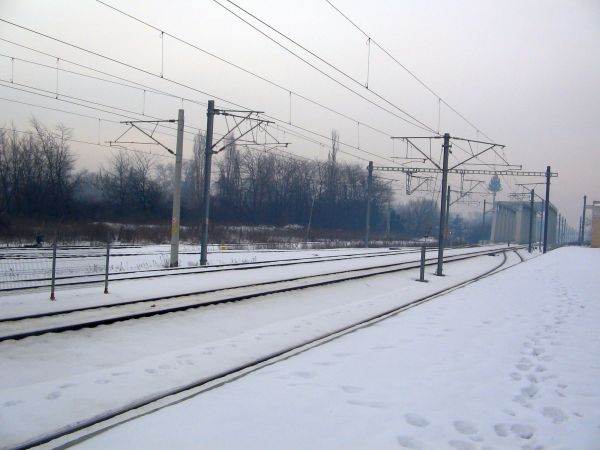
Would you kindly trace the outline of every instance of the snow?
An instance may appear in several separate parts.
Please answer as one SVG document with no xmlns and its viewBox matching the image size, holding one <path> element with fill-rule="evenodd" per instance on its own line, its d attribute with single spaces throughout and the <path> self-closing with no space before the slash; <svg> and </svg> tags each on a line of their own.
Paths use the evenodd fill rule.
<svg viewBox="0 0 600 450">
<path fill-rule="evenodd" d="M 525 449 L 600 449 L 600 366 L 596 357 L 600 352 L 600 337 L 596 331 L 600 318 L 600 252 L 593 249 L 563 248 L 516 266 L 380 322 L 251 373 L 243 377 L 99 433 L 78 443 L 77 448 L 94 449 L 116 448 L 147 449 L 179 448 L 250 449 L 396 449 L 400 448 L 451 449 L 521 448 Z M 400 299 L 406 292 L 389 291 L 387 297 Z"/>
<path fill-rule="evenodd" d="M 0 288 L 6 289 L 20 287 L 29 287 L 43 285 L 49 286 L 49 281 L 33 281 L 38 278 L 50 278 L 52 263 L 52 248 L 9 248 L 0 250 Z M 387 250 L 382 248 L 362 249 L 352 248 L 317 250 L 227 250 L 227 246 L 209 246 L 208 265 L 242 264 L 300 258 L 346 255 L 351 254 L 376 253 Z M 110 274 L 116 274 L 132 271 L 149 271 L 169 268 L 170 245 L 147 245 L 145 246 L 112 248 L 110 254 Z M 105 269 L 105 249 L 98 247 L 89 248 L 81 247 L 67 247 L 57 249 L 56 277 L 68 278 L 58 282 L 78 281 L 82 278 L 68 279 L 85 275 L 100 275 L 101 280 Z M 179 255 L 179 268 L 193 268 L 199 266 L 199 249 L 197 245 L 181 245 Z"/>
<path fill-rule="evenodd" d="M 246 285 L 250 283 L 266 282 L 300 276 L 308 276 L 337 271 L 364 268 L 382 264 L 417 260 L 421 257 L 413 252 L 403 254 L 390 251 L 390 255 L 374 256 L 367 258 L 345 259 L 338 261 L 324 261 L 306 264 L 293 264 L 282 267 L 277 266 L 247 269 L 253 265 L 242 266 L 231 272 L 223 272 L 221 268 L 209 267 L 193 273 L 152 279 L 130 280 L 113 280 L 109 282 L 109 295 L 103 293 L 104 285 L 100 284 L 76 288 L 63 288 L 56 293 L 57 301 L 49 301 L 49 293 L 43 291 L 14 293 L 0 297 L 0 319 L 27 315 L 60 311 L 89 306 L 109 305 L 144 299 L 153 299 L 158 297 L 180 295 L 188 293 Z M 464 248 L 460 249 L 447 249 L 446 255 L 458 255 L 482 250 L 482 248 Z M 437 253 L 432 250 L 427 253 L 427 258 L 432 257 Z M 507 248 L 498 245 L 485 248 Z"/>
<path fill-rule="evenodd" d="M 0 429 L 0 441 L 9 446 L 144 398 L 248 362 L 255 358 L 311 339 L 457 283 L 497 266 L 503 259 L 498 255 L 447 264 L 445 277 L 428 276 L 430 283 L 416 283 L 417 270 L 379 276 L 333 285 L 260 297 L 245 302 L 224 304 L 198 310 L 191 310 L 84 330 L 0 343 L 0 421 L 6 426 Z M 511 252 L 510 262 L 514 264 L 520 260 Z"/>
</svg>

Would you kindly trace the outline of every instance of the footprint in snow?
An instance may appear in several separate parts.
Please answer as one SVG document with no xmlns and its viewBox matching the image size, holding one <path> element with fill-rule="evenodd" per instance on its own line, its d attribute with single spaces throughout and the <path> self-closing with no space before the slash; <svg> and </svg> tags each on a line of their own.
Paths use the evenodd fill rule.
<svg viewBox="0 0 600 450">
<path fill-rule="evenodd" d="M 469 442 L 458 440 L 450 440 L 448 443 L 451 447 L 457 450 L 476 450 L 477 446 L 474 444 Z"/>
<path fill-rule="evenodd" d="M 2 406 L 5 407 L 9 407 L 14 406 L 18 404 L 23 403 L 23 401 L 21 400 L 12 400 L 4 402 Z"/>
<path fill-rule="evenodd" d="M 46 399 L 51 400 L 55 399 L 61 396 L 61 393 L 57 391 L 53 392 L 52 392 L 45 397 Z"/>
<path fill-rule="evenodd" d="M 106 379 L 98 379 L 100 380 L 95 380 L 94 383 L 97 384 L 106 384 L 110 383 L 110 381 Z"/>
<path fill-rule="evenodd" d="M 410 413 L 404 415 L 404 417 L 407 423 L 413 426 L 420 427 L 425 427 L 429 425 L 430 423 L 427 419 L 416 414 Z"/>
<path fill-rule="evenodd" d="M 551 419 L 553 423 L 560 423 L 565 421 L 568 417 L 561 409 L 550 406 L 541 408 L 543 416 Z"/>
<path fill-rule="evenodd" d="M 534 347 L 532 351 L 532 355 L 537 357 L 546 351 L 545 350 L 543 347 Z"/>
<path fill-rule="evenodd" d="M 64 384 L 58 387 L 61 389 L 64 389 L 75 386 L 77 385 L 73 383 L 68 383 L 66 384 Z"/>
<path fill-rule="evenodd" d="M 295 371 L 297 372 L 293 372 L 292 375 L 307 379 L 309 378 L 313 378 L 315 375 L 314 373 L 306 371 Z"/>
<path fill-rule="evenodd" d="M 527 377 L 528 380 L 532 383 L 537 384 L 538 382 L 538 378 L 533 374 L 529 374 Z"/>
<path fill-rule="evenodd" d="M 529 403 L 528 403 L 525 397 L 521 395 L 516 395 L 518 396 L 514 396 L 512 400 L 517 403 L 526 408 L 530 408 L 533 406 Z"/>
<path fill-rule="evenodd" d="M 362 406 L 379 409 L 386 408 L 386 404 L 382 402 L 372 401 L 350 400 L 349 399 L 346 403 L 353 405 Z"/>
<path fill-rule="evenodd" d="M 515 381 L 520 381 L 522 378 L 521 374 L 520 374 L 517 372 L 512 372 L 510 375 L 511 378 Z"/>
<path fill-rule="evenodd" d="M 397 440 L 400 446 L 405 448 L 412 449 L 418 449 L 425 448 L 423 444 L 420 442 L 409 436 L 405 436 L 403 435 L 397 437 Z"/>
<path fill-rule="evenodd" d="M 344 386 L 340 386 L 342 390 L 348 393 L 357 393 L 363 391 L 364 389 L 360 387 L 354 386 L 346 385 Z"/>
<path fill-rule="evenodd" d="M 535 431 L 535 429 L 531 426 L 523 424 L 515 424 L 511 426 L 511 430 L 514 434 L 523 439 L 529 439 L 534 435 Z"/>
<path fill-rule="evenodd" d="M 466 434 L 474 434 L 478 432 L 478 428 L 473 424 L 471 422 L 460 420 L 453 422 L 454 427 L 459 433 Z"/>
<path fill-rule="evenodd" d="M 494 430 L 496 434 L 500 437 L 507 437 L 509 433 L 509 426 L 508 424 L 500 423 L 502 424 L 498 424 L 494 425 Z"/>
</svg>

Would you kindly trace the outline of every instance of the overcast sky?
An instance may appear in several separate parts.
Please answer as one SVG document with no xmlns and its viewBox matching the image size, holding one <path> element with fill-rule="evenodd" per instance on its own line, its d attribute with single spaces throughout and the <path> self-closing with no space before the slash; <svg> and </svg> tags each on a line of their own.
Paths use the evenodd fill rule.
<svg viewBox="0 0 600 450">
<path fill-rule="evenodd" d="M 216 96 L 217 107 L 230 108 L 225 99 L 292 123 L 286 127 L 307 136 L 323 145 L 283 133 L 281 127 L 271 129 L 276 139 L 293 142 L 287 151 L 306 157 L 327 158 L 327 136 L 336 128 L 344 144 L 341 158 L 365 165 L 370 158 L 378 165 L 390 165 L 391 156 L 405 156 L 406 148 L 391 141 L 390 135 L 426 136 L 433 134 L 406 123 L 399 107 L 427 126 L 457 136 L 506 144 L 505 155 L 512 164 L 522 164 L 524 169 L 543 171 L 548 164 L 560 175 L 552 184 L 551 200 L 576 228 L 583 194 L 600 201 L 600 150 L 596 134 L 600 120 L 600 2 L 594 0 L 536 1 L 463 1 L 331 0 L 341 10 L 477 128 L 470 125 L 443 105 L 411 76 L 373 45 L 359 32 L 325 1 L 240 0 L 235 2 L 361 82 L 366 83 L 390 104 L 311 57 L 311 62 L 358 93 L 388 110 L 376 107 L 294 57 L 211 0 L 105 0 L 115 7 L 280 85 L 275 86 L 179 42 L 91 0 L 0 0 L 0 17 L 147 71 L 142 72 L 0 22 L 0 37 L 53 56 L 47 56 L 0 40 L 0 81 L 1 124 L 27 131 L 32 116 L 52 127 L 61 122 L 72 129 L 74 139 L 103 144 L 118 137 L 126 128 L 116 122 L 133 118 L 175 118 L 179 107 L 185 108 L 187 131 L 184 155 L 189 158 L 194 127 L 205 129 L 205 101 Z M 80 168 L 92 169 L 106 163 L 110 148 L 72 142 Z M 56 70 L 57 67 L 106 79 L 112 74 L 174 95 L 169 97 Z M 157 155 L 157 162 L 170 162 L 163 149 L 147 146 L 136 146 Z M 291 95 L 290 90 L 344 114 L 346 118 Z M 87 100 L 103 104 L 101 111 L 74 105 Z M 171 129 L 158 136 L 169 146 L 174 146 Z M 502 197 L 518 189 L 506 178 Z M 67 62 L 77 62 L 104 71 L 105 76 Z M 466 158 L 466 153 L 455 146 L 453 156 L 456 161 Z M 217 117 L 217 132 L 228 130 L 223 117 Z M 497 164 L 501 160 L 491 153 L 484 161 Z M 41 106 L 79 113 L 88 117 L 45 109 Z M 439 157 L 439 141 L 433 141 L 432 153 Z M 128 134 L 129 140 L 141 140 L 140 135 Z M 451 178 L 451 185 L 459 187 L 459 178 Z M 285 45 L 306 56 L 288 41 Z M 539 179 L 520 179 L 515 182 L 543 181 Z M 399 190 L 398 201 L 408 198 Z M 423 147 L 428 153 L 430 144 L 423 140 Z M 381 175 L 401 180 L 402 175 Z M 50 67 L 31 64 L 19 59 L 40 63 Z M 49 97 L 24 92 L 34 90 Z M 490 177 L 472 176 L 487 182 Z M 226 0 L 218 1 L 235 10 Z M 477 211 L 480 206 L 462 207 Z M 171 81 L 195 88 L 188 89 Z"/>
</svg>

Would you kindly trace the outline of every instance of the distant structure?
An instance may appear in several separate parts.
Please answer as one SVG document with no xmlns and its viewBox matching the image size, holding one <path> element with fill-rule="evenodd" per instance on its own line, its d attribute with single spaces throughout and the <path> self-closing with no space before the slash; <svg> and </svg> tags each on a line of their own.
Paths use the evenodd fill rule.
<svg viewBox="0 0 600 450">
<path fill-rule="evenodd" d="M 591 247 L 600 248 L 600 201 L 594 201 L 592 207 L 592 228 L 591 243 Z"/>
<path fill-rule="evenodd" d="M 498 201 L 493 215 L 492 222 L 490 241 L 496 243 L 505 243 L 509 242 L 513 243 L 526 244 L 529 240 L 529 228 L 531 211 L 529 201 Z M 543 233 L 541 212 L 543 212 L 543 202 L 534 202 L 534 213 L 533 236 L 532 241 L 535 243 L 540 241 L 540 233 Z M 557 209 L 551 204 L 549 205 L 548 238 L 548 246 L 554 246 L 556 242 Z"/>
<path fill-rule="evenodd" d="M 492 207 L 494 210 L 496 203 L 496 196 L 498 192 L 502 191 L 502 187 L 500 179 L 498 175 L 494 175 L 490 180 L 489 184 L 488 185 L 488 190 L 493 194 L 493 198 Z"/>
</svg>

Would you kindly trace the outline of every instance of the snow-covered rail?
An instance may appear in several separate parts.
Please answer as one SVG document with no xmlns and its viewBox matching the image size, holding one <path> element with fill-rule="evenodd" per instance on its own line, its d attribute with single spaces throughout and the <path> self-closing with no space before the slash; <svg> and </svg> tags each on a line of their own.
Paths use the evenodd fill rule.
<svg viewBox="0 0 600 450">
<path fill-rule="evenodd" d="M 413 269 L 419 267 L 419 260 L 412 260 L 382 264 L 365 268 L 355 268 L 256 283 L 240 286 L 215 289 L 187 293 L 182 295 L 166 296 L 131 301 L 111 306 L 101 305 L 23 316 L 10 317 L 0 320 L 0 342 L 15 339 L 21 339 L 45 334 L 76 330 L 130 320 L 151 317 L 191 309 L 251 299 L 261 296 L 310 288 Z M 457 255 L 448 255 L 444 258 L 445 262 L 461 261 L 487 255 L 514 250 L 516 254 L 524 246 L 514 246 L 501 249 L 497 248 L 471 251 Z M 430 256 L 426 261 L 426 265 L 435 265 L 438 259 Z"/>
<path fill-rule="evenodd" d="M 196 266 L 171 268 L 167 267 L 151 269 L 129 270 L 123 270 L 109 273 L 110 281 L 132 280 L 167 277 L 175 275 L 186 275 L 198 273 L 244 270 L 258 268 L 276 266 L 285 266 L 362 258 L 370 258 L 382 256 L 392 256 L 401 254 L 414 253 L 420 251 L 413 249 L 376 251 L 367 253 L 347 253 L 336 255 L 313 256 L 277 259 L 252 262 L 233 262 L 200 267 Z M 8 294 L 20 291 L 42 289 L 47 289 L 52 279 L 47 276 L 43 277 L 32 277 L 22 278 L 18 277 L 17 263 L 14 269 L 16 276 L 10 278 L 10 287 L 3 287 L 0 282 L 0 293 Z M 70 288 L 104 283 L 104 273 L 82 273 L 56 276 L 55 287 Z M 118 254 L 113 256 L 119 258 L 125 256 L 140 256 L 145 254 Z M 101 258 L 103 264 L 103 256 L 94 255 L 95 258 Z M 28 258 L 36 263 L 36 258 Z M 47 266 L 45 272 L 50 272 Z M 78 255 L 71 258 L 80 258 Z"/>
</svg>

